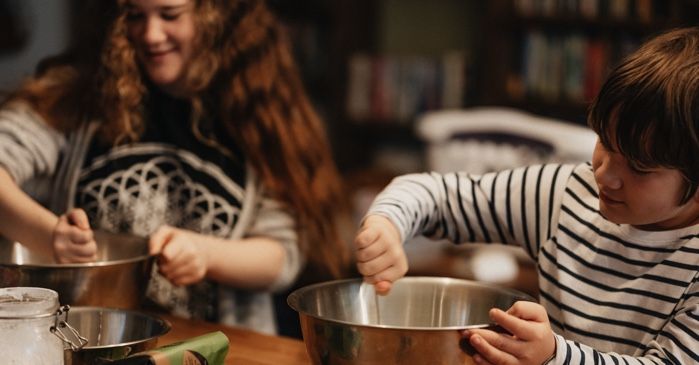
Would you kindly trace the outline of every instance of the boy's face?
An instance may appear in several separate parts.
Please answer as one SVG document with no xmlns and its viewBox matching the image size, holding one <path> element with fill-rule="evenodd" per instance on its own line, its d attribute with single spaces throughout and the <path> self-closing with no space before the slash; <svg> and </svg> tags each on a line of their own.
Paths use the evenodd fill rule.
<svg viewBox="0 0 699 365">
<path fill-rule="evenodd" d="M 667 230 L 685 227 L 699 222 L 699 205 L 695 196 L 683 205 L 679 205 L 686 188 L 686 183 L 680 172 L 675 169 L 659 168 L 640 168 L 630 165 L 626 158 L 616 151 L 605 148 L 598 139 L 593 153 L 592 164 L 600 198 L 599 208 L 601 213 L 610 221 L 620 224 L 629 224 L 645 230 Z"/>
</svg>

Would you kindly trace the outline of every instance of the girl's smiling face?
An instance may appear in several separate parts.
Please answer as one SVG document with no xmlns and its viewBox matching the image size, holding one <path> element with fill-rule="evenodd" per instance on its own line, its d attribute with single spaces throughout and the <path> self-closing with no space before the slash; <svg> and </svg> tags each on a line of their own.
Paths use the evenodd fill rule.
<svg viewBox="0 0 699 365">
<path fill-rule="evenodd" d="M 598 139 L 593 153 L 592 164 L 600 198 L 599 208 L 601 213 L 610 221 L 620 224 L 629 224 L 645 230 L 666 230 L 680 228 L 695 224 L 699 221 L 699 205 L 695 196 L 686 203 L 679 205 L 686 191 L 687 182 L 678 170 L 658 167 L 646 168 L 638 166 L 634 166 L 614 148 L 608 150 Z"/>
<path fill-rule="evenodd" d="M 193 17 L 194 5 L 191 0 L 129 0 L 127 7 L 127 21 L 128 37 L 134 46 L 138 60 L 152 82 L 166 92 L 174 96 L 179 96 L 185 93 L 183 82 L 185 70 L 193 54 L 196 31 Z"/>
</svg>

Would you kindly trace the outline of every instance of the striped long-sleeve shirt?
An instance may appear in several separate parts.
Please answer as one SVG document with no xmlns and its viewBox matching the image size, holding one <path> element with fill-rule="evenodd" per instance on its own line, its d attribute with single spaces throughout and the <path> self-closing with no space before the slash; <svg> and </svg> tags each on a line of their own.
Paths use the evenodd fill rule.
<svg viewBox="0 0 699 365">
<path fill-rule="evenodd" d="M 540 302 L 547 310 L 556 338 L 555 364 L 699 364 L 699 225 L 669 231 L 649 232 L 611 222 L 600 214 L 598 192 L 590 165 L 551 165 L 528 167 L 476 176 L 464 173 L 407 175 L 397 178 L 377 197 L 368 214 L 382 214 L 395 223 L 404 240 L 420 234 L 435 238 L 446 238 L 455 242 L 498 242 L 521 245 L 536 263 L 539 274 Z"/>
</svg>

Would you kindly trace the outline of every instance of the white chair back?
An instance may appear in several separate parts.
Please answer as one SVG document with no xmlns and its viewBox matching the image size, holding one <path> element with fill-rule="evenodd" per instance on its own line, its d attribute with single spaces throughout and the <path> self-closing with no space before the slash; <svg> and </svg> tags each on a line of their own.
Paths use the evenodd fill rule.
<svg viewBox="0 0 699 365">
<path fill-rule="evenodd" d="M 417 125 L 417 133 L 427 144 L 427 168 L 436 172 L 461 171 L 477 174 L 539 163 L 552 162 L 573 163 L 590 161 L 597 136 L 590 128 L 563 121 L 538 116 L 514 109 L 489 107 L 428 112 L 419 119 Z"/>
</svg>

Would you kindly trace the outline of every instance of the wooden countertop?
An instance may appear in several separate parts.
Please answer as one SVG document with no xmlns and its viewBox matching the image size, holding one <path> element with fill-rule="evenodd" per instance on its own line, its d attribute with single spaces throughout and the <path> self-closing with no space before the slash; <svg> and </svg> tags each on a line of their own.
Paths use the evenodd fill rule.
<svg viewBox="0 0 699 365">
<path fill-rule="evenodd" d="M 310 365 L 311 363 L 306 351 L 305 344 L 297 339 L 266 335 L 244 329 L 225 326 L 202 321 L 193 321 L 159 313 L 158 316 L 170 322 L 172 326 L 171 332 L 159 339 L 157 347 L 215 331 L 221 331 L 228 337 L 230 345 L 225 364 L 230 365 Z"/>
</svg>

